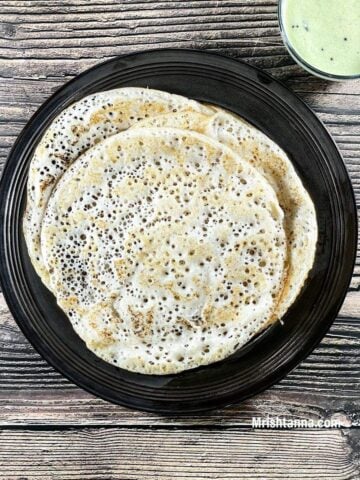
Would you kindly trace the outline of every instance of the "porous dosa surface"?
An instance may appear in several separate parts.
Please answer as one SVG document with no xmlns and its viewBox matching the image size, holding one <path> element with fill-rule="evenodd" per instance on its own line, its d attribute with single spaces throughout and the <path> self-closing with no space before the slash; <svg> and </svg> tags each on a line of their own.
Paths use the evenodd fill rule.
<svg viewBox="0 0 360 480">
<path fill-rule="evenodd" d="M 241 118 L 219 108 L 212 107 L 214 112 L 209 114 L 205 112 L 173 113 L 150 118 L 136 124 L 133 128 L 141 127 L 174 127 L 196 131 L 222 143 L 230 148 L 244 160 L 252 164 L 258 172 L 262 174 L 276 192 L 280 205 L 285 214 L 284 224 L 288 245 L 287 261 L 288 265 L 288 273 L 283 293 L 274 320 L 283 316 L 295 300 L 304 284 L 314 261 L 318 232 L 316 214 L 313 203 L 302 183 L 290 160 L 282 149 L 261 132 Z"/>
<path fill-rule="evenodd" d="M 48 272 L 44 269 L 40 247 L 40 232 L 44 211 L 55 184 L 75 159 L 87 149 L 95 145 L 103 139 L 126 129 L 139 120 L 155 115 L 184 110 L 207 111 L 207 107 L 183 97 L 156 90 L 140 88 L 122 88 L 114 90 L 96 93 L 84 98 L 67 108 L 52 122 L 35 150 L 30 166 L 27 190 L 27 205 L 23 223 L 23 229 L 30 258 L 35 269 L 45 284 L 49 286 Z"/>
<path fill-rule="evenodd" d="M 60 179 L 48 203 L 42 229 L 41 242 L 43 257 L 59 304 L 68 315 L 76 331 L 94 353 L 110 363 L 132 371 L 150 374 L 174 373 L 223 359 L 245 343 L 271 320 L 281 294 L 286 270 L 286 240 L 283 224 L 283 214 L 274 191 L 255 168 L 221 144 L 197 133 L 169 128 L 135 129 L 112 136 L 80 156 Z"/>
</svg>

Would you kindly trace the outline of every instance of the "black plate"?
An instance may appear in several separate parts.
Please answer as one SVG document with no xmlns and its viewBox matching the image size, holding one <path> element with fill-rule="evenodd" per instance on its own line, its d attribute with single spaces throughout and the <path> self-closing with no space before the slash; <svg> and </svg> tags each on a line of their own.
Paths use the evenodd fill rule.
<svg viewBox="0 0 360 480">
<path fill-rule="evenodd" d="M 312 350 L 325 334 L 339 310 L 352 275 L 357 239 L 356 211 L 351 183 L 338 150 L 325 128 L 312 111 L 287 88 L 264 73 L 243 63 L 221 56 L 198 51 L 169 49 L 150 51 L 119 57 L 88 70 L 57 91 L 35 114 L 16 141 L 4 169 L 0 187 L 1 252 L 1 284 L 11 311 L 23 332 L 38 351 L 58 370 L 81 387 L 109 401 L 144 410 L 180 413 L 196 412 L 240 401 L 261 391 L 278 381 Z M 30 264 L 21 229 L 28 167 L 34 148 L 47 126 L 58 113 L 74 101 L 94 92 L 123 86 L 140 86 L 160 89 L 219 105 L 239 114 L 263 131 L 287 152 L 315 203 L 319 228 L 319 238 L 315 264 L 300 296 L 284 319 L 284 325 L 276 324 L 225 361 L 174 375 L 154 376 L 134 374 L 107 364 L 91 353 L 75 333 L 66 317 L 56 305 L 54 298 L 42 284 Z"/>
</svg>

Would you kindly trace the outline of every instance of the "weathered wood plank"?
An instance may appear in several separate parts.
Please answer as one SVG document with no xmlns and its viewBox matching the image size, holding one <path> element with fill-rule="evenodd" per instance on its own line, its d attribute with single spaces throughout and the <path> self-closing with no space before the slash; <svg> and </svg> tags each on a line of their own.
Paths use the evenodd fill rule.
<svg viewBox="0 0 360 480">
<path fill-rule="evenodd" d="M 141 479 L 183 480 L 191 478 L 198 480 L 221 479 L 236 480 L 275 479 L 358 480 L 360 474 L 356 459 L 357 437 L 344 435 L 340 430 L 318 431 L 314 430 L 296 431 L 240 431 L 236 429 L 223 431 L 190 430 L 92 429 L 73 431 L 3 431 L 0 435 L 0 479 L 38 479 L 44 480 L 56 478 L 73 480 L 96 479 Z"/>
<path fill-rule="evenodd" d="M 341 314 L 321 344 L 304 362 L 277 385 L 260 395 L 240 405 L 224 410 L 215 411 L 200 417 L 193 416 L 176 418 L 165 417 L 139 412 L 134 412 L 117 406 L 111 405 L 84 392 L 53 370 L 33 349 L 20 332 L 3 301 L 0 305 L 0 425 L 70 424 L 75 425 L 128 425 L 134 422 L 139 425 L 169 425 L 175 423 L 179 425 L 234 425 L 249 426 L 254 415 L 264 417 L 277 415 L 289 418 L 323 419 L 338 418 L 343 426 L 360 426 L 360 325 L 358 321 L 360 306 L 360 292 L 350 292 L 344 304 Z"/>
<path fill-rule="evenodd" d="M 2 391 L 0 398 L 0 406 L 1 410 L 0 427 L 19 426 L 26 428 L 32 426 L 56 426 L 60 425 L 73 426 L 89 426 L 93 427 L 108 426 L 132 426 L 153 427 L 157 426 L 168 427 L 175 426 L 202 427 L 251 427 L 253 418 L 271 419 L 277 417 L 289 420 L 313 421 L 326 420 L 335 421 L 340 427 L 360 427 L 359 415 L 355 411 L 354 405 L 346 401 L 341 405 L 335 398 L 325 397 L 312 393 L 306 394 L 291 394 L 291 392 L 276 392 L 272 389 L 238 406 L 230 407 L 195 416 L 164 416 L 131 410 L 110 404 L 94 397 L 81 390 L 73 388 L 69 389 L 62 389 L 32 390 Z M 357 412 L 360 407 L 356 404 Z"/>
</svg>

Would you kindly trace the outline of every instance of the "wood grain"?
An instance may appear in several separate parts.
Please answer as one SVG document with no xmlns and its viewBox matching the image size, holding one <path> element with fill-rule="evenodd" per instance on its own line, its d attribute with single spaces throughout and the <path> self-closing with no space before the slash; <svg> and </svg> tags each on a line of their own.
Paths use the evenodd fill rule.
<svg viewBox="0 0 360 480">
<path fill-rule="evenodd" d="M 44 480 L 58 478 L 65 480 L 106 479 L 136 480 L 140 478 L 165 480 L 182 479 L 206 480 L 211 479 L 234 480 L 277 479 L 358 480 L 360 475 L 356 458 L 352 452 L 358 439 L 339 430 L 317 431 L 252 431 L 235 429 L 223 431 L 189 430 L 169 430 L 115 429 L 85 429 L 73 431 L 4 431 L 0 437 L 0 479 L 35 479 Z"/>
<path fill-rule="evenodd" d="M 56 372 L 37 354 L 19 331 L 4 302 L 0 298 L 0 478 L 11 479 L 86 479 L 210 479 L 214 478 L 229 479 L 359 479 L 360 401 L 360 259 L 358 255 L 353 279 L 340 315 L 318 348 L 279 384 L 243 404 L 196 417 L 165 417 L 133 411 L 107 403 L 79 389 Z M 30 117 L 50 94 L 81 71 L 116 55 L 152 48 L 170 47 L 199 48 L 226 54 L 262 68 L 284 82 L 313 108 L 332 134 L 344 158 L 353 183 L 357 201 L 360 206 L 360 81 L 331 83 L 310 76 L 291 60 L 277 30 L 277 0 L 176 0 L 172 1 L 132 0 L 0 0 L 0 166 L 4 162 L 15 139 Z M 253 416 L 277 416 L 296 419 L 339 419 L 344 430 L 283 431 L 247 430 Z"/>
</svg>

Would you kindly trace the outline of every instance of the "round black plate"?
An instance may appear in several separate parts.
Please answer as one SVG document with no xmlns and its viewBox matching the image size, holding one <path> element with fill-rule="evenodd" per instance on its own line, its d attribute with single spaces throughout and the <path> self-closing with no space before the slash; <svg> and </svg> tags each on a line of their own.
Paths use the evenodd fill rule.
<svg viewBox="0 0 360 480">
<path fill-rule="evenodd" d="M 81 387 L 109 401 L 144 410 L 179 413 L 196 412 L 243 400 L 277 382 L 311 351 L 324 335 L 338 312 L 350 281 L 353 268 L 357 237 L 356 211 L 351 184 L 342 159 L 328 132 L 310 109 L 288 89 L 264 73 L 247 65 L 225 57 L 198 51 L 168 49 L 151 51 L 119 57 L 88 70 L 57 91 L 35 114 L 16 141 L 4 169 L 0 187 L 1 252 L 1 284 L 11 311 L 23 332 L 38 351 L 58 370 Z M 139 86 L 159 89 L 219 105 L 239 114 L 263 131 L 287 152 L 315 203 L 318 218 L 319 238 L 315 264 L 300 296 L 284 319 L 284 325 L 277 323 L 225 361 L 174 375 L 154 376 L 134 374 L 107 364 L 91 353 L 75 333 L 66 317 L 57 306 L 54 298 L 42 284 L 30 264 L 21 228 L 28 168 L 34 147 L 51 121 L 63 108 L 87 95 L 98 91 L 125 86 Z"/>
</svg>

